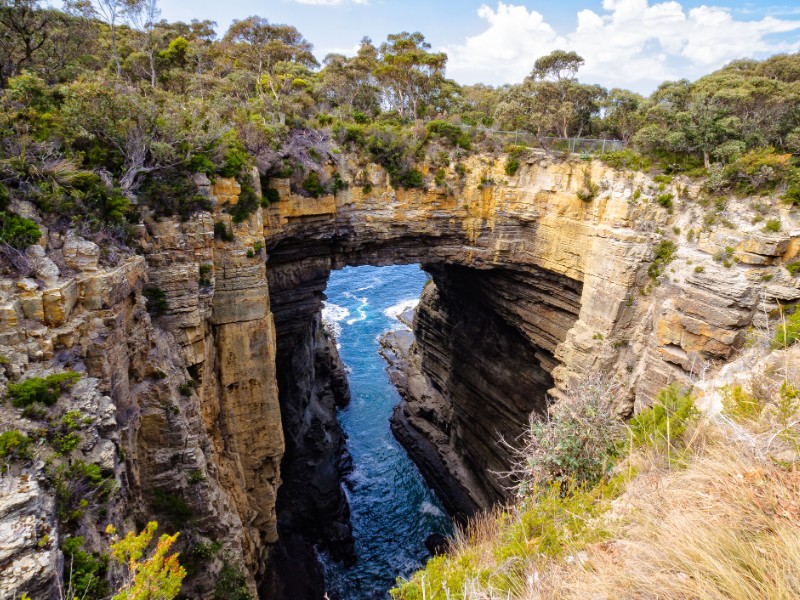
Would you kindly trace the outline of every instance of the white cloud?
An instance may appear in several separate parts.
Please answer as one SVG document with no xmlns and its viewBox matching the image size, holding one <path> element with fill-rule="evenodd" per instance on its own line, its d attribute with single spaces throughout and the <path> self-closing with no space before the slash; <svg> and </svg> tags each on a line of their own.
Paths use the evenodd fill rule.
<svg viewBox="0 0 800 600">
<path fill-rule="evenodd" d="M 320 6 L 335 6 L 345 4 L 351 2 L 355 4 L 365 5 L 369 3 L 369 0 L 291 0 L 300 4 Z"/>
<path fill-rule="evenodd" d="M 579 74 L 583 81 L 650 91 L 661 81 L 683 77 L 694 78 L 715 69 L 736 58 L 800 50 L 800 21 L 767 16 L 759 20 L 737 20 L 728 8 L 703 6 L 686 11 L 680 3 L 672 0 L 652 3 L 648 0 L 603 0 L 603 10 L 599 13 L 586 9 L 577 13 L 577 25 L 573 31 L 561 35 L 546 22 L 541 14 L 525 7 L 499 2 L 496 10 L 486 5 L 480 7 L 478 14 L 487 24 L 486 30 L 476 36 L 466 37 L 465 43 L 445 48 L 450 58 L 448 75 L 463 83 L 482 82 L 495 84 L 519 82 L 529 73 L 536 58 L 558 48 L 577 51 L 587 61 Z"/>
</svg>

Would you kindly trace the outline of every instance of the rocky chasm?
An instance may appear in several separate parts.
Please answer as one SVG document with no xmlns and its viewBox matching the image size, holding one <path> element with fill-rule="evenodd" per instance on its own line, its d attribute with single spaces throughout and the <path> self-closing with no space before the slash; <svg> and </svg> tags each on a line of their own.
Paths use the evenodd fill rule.
<svg viewBox="0 0 800 600">
<path fill-rule="evenodd" d="M 750 223 L 744 201 L 740 213 L 732 209 L 733 229 L 716 224 L 699 231 L 705 208 L 696 201 L 700 190 L 688 180 L 669 184 L 676 201 L 670 211 L 652 200 L 661 190 L 644 174 L 618 172 L 594 161 L 562 160 L 534 153 L 512 178 L 504 174 L 504 157 L 478 156 L 466 160 L 467 174 L 448 172 L 446 185 L 425 190 L 393 190 L 383 169 L 347 158 L 334 167 L 347 185 L 334 196 L 307 199 L 292 192 L 288 181 L 273 181 L 281 199 L 237 224 L 220 208 L 238 202 L 239 186 L 234 180 L 196 180 L 199 188 L 220 206 L 214 213 L 201 213 L 186 221 L 145 219 L 136 228 L 136 251 L 101 261 L 99 247 L 76 236 L 45 232 L 41 245 L 29 251 L 36 277 L 0 283 L 0 382 L 72 368 L 84 375 L 68 400 L 93 419 L 78 451 L 119 483 L 105 515 L 132 525 L 158 513 L 157 492 L 182 498 L 191 514 L 181 528 L 185 552 L 198 543 L 218 542 L 223 549 L 188 578 L 184 590 L 189 597 L 211 598 L 219 572 L 228 564 L 242 565 L 248 587 L 267 598 L 319 598 L 324 588 L 313 545 L 348 564 L 356 560 L 342 478 L 348 467 L 346 444 L 336 419 L 336 408 L 348 402 L 347 380 L 333 341 L 321 326 L 320 311 L 329 272 L 347 265 L 420 263 L 431 276 L 414 319 L 415 342 L 387 351 L 396 358 L 390 372 L 404 399 L 392 418 L 392 429 L 453 515 L 469 515 L 503 499 L 510 449 L 499 440 L 514 440 L 533 411 L 545 409 L 545 393 L 557 398 L 592 368 L 621 379 L 625 388 L 617 409 L 624 414 L 648 403 L 669 381 L 694 379 L 728 360 L 744 342 L 748 327 L 764 326 L 771 309 L 800 298 L 800 284 L 781 266 L 800 250 L 800 227 L 785 210 L 783 233 L 766 234 Z M 0 595 L 53 596 L 61 570 L 58 518 L 42 463 L 22 471 L 13 469 L 4 477 L 0 529 L 16 540 L 3 550 Z M 103 524 L 87 515 L 78 528 L 91 548 L 101 549 Z M 660 276 L 651 269 L 656 249 L 666 239 L 674 244 L 674 259 Z M 142 291 L 160 289 L 166 302 L 162 315 L 149 315 Z M 5 405 L 3 416 L 12 427 L 25 431 L 35 426 Z M 598 185 L 598 194 L 588 203 L 576 195 L 589 179 Z M 234 233 L 232 242 L 214 238 L 218 222 Z M 39 545 L 43 531 L 49 531 L 50 544 Z M 711 258 L 722 253 L 731 257 L 724 264 Z"/>
</svg>

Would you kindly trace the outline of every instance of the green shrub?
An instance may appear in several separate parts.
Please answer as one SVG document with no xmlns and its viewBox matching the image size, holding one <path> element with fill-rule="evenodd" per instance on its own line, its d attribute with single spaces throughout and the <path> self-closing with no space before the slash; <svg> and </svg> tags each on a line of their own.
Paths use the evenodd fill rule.
<svg viewBox="0 0 800 600">
<path fill-rule="evenodd" d="M 178 491 L 169 491 L 162 489 L 155 489 L 151 505 L 154 511 L 165 515 L 169 520 L 171 525 L 178 529 L 183 528 L 192 516 L 192 510 Z"/>
<path fill-rule="evenodd" d="M 66 538 L 62 544 L 61 548 L 64 554 L 64 567 L 63 576 L 71 597 L 79 598 L 88 600 L 106 598 L 109 591 L 106 580 L 107 556 L 98 555 L 88 552 L 83 549 L 85 538 L 80 536 Z"/>
<path fill-rule="evenodd" d="M 44 378 L 32 377 L 18 384 L 8 383 L 8 396 L 11 400 L 12 405 L 16 407 L 25 407 L 37 402 L 50 406 L 54 404 L 60 398 L 61 394 L 71 388 L 80 378 L 80 374 L 73 371 L 66 372 L 50 375 Z"/>
<path fill-rule="evenodd" d="M 584 202 L 590 202 L 596 197 L 599 191 L 600 187 L 591 180 L 591 176 L 587 170 L 584 174 L 582 187 L 576 192 L 577 197 Z"/>
<path fill-rule="evenodd" d="M 232 232 L 224 222 L 215 222 L 214 227 L 214 238 L 218 240 L 226 242 L 230 242 L 234 240 L 234 235 Z"/>
<path fill-rule="evenodd" d="M 766 233 L 778 233 L 781 229 L 781 220 L 776 218 L 767 220 L 762 230 Z"/>
<path fill-rule="evenodd" d="M 185 172 L 170 171 L 165 173 L 150 174 L 145 180 L 138 195 L 140 201 L 152 207 L 156 215 L 169 217 L 177 214 L 183 221 L 187 220 L 195 213 L 201 211 L 211 211 L 213 207 L 210 198 L 198 193 L 196 186 Z"/>
<path fill-rule="evenodd" d="M 229 212 L 232 216 L 234 223 L 239 223 L 244 221 L 254 212 L 258 209 L 261 203 L 261 199 L 257 195 L 253 187 L 247 182 L 240 183 L 241 188 L 238 200 L 234 206 L 230 208 Z"/>
<path fill-rule="evenodd" d="M 629 422 L 629 428 L 632 443 L 636 446 L 643 447 L 651 447 L 663 453 L 682 449 L 681 436 L 692 421 L 696 419 L 699 413 L 689 393 L 684 392 L 679 384 L 672 384 L 660 392 L 657 400 L 653 406 L 642 411 Z"/>
<path fill-rule="evenodd" d="M 800 207 L 800 182 L 792 183 L 788 186 L 786 191 L 782 198 L 782 199 L 796 207 Z M 800 175 L 796 177 L 800 180 Z M 796 168 L 795 171 L 799 171 Z"/>
<path fill-rule="evenodd" d="M 763 189 L 771 189 L 787 179 L 790 174 L 791 154 L 778 154 L 773 147 L 764 147 L 748 151 L 724 168 L 724 177 L 744 192 L 751 192 Z"/>
<path fill-rule="evenodd" d="M 396 178 L 396 182 L 399 187 L 407 189 L 418 188 L 422 188 L 424 185 L 424 175 L 417 169 L 410 168 L 402 171 Z"/>
<path fill-rule="evenodd" d="M 146 304 L 148 313 L 153 317 L 157 317 L 161 315 L 170 308 L 166 298 L 166 292 L 155 286 L 147 286 L 142 291 L 143 296 L 146 298 L 147 302 Z"/>
<path fill-rule="evenodd" d="M 426 125 L 427 138 L 437 138 L 445 141 L 452 146 L 457 146 L 468 151 L 471 146 L 471 139 L 469 133 L 457 125 L 441 120 L 433 120 Z"/>
<path fill-rule="evenodd" d="M 790 346 L 796 343 L 800 338 L 800 309 L 789 315 L 784 315 L 776 327 L 776 333 L 771 344 L 775 348 L 782 348 Z"/>
<path fill-rule="evenodd" d="M 226 559 L 220 572 L 215 589 L 214 600 L 255 600 L 251 594 L 247 585 L 247 579 L 243 571 L 239 568 L 233 565 Z"/>
<path fill-rule="evenodd" d="M 76 432 L 69 432 L 65 433 L 55 433 L 51 442 L 56 453 L 60 455 L 68 455 L 79 445 L 81 440 L 80 435 Z"/>
<path fill-rule="evenodd" d="M 436 173 L 434 178 L 434 182 L 436 186 L 441 186 L 445 184 L 446 178 L 446 173 L 444 168 L 439 168 Z"/>
<path fill-rule="evenodd" d="M 5 211 L 10 203 L 10 193 L 6 185 L 0 182 L 0 211 Z"/>
<path fill-rule="evenodd" d="M 178 385 L 178 390 L 181 395 L 185 397 L 188 397 L 192 395 L 194 387 L 191 383 L 187 382 Z"/>
<path fill-rule="evenodd" d="M 331 193 L 334 195 L 338 194 L 339 191 L 348 188 L 348 184 L 343 179 L 341 175 L 338 171 L 335 171 L 331 178 L 331 185 L 330 183 Z"/>
<path fill-rule="evenodd" d="M 793 277 L 794 276 L 798 276 L 799 273 L 800 275 L 800 261 L 794 261 L 796 262 L 789 263 L 785 265 L 787 269 Z"/>
<path fill-rule="evenodd" d="M 263 189 L 263 196 L 262 207 L 266 207 L 263 201 L 265 201 L 267 205 L 280 201 L 279 191 L 273 188 L 267 187 Z"/>
<path fill-rule="evenodd" d="M 655 280 L 661 275 L 666 267 L 674 258 L 677 248 L 673 242 L 668 240 L 662 240 L 659 244 L 654 247 L 654 257 L 653 261 L 648 269 L 648 275 Z"/>
<path fill-rule="evenodd" d="M 18 459 L 27 460 L 31 458 L 30 447 L 33 441 L 19 430 L 11 430 L 0 434 L 0 459 Z"/>
<path fill-rule="evenodd" d="M 205 477 L 202 471 L 197 470 L 193 470 L 188 473 L 187 477 L 187 481 L 190 485 L 194 485 L 199 483 L 205 480 Z"/>
<path fill-rule="evenodd" d="M 600 155 L 600 159 L 612 168 L 622 170 L 626 169 L 636 171 L 649 171 L 652 165 L 651 159 L 630 149 L 613 152 L 608 152 Z"/>
<path fill-rule="evenodd" d="M 28 219 L 9 212 L 0 211 L 0 243 L 4 243 L 14 248 L 21 250 L 36 243 L 42 236 L 40 229 L 36 223 Z"/>
<path fill-rule="evenodd" d="M 664 193 L 666 194 L 661 194 L 656 197 L 656 202 L 667 209 L 671 209 L 673 205 L 673 195 L 670 193 Z"/>
<path fill-rule="evenodd" d="M 505 173 L 509 176 L 514 176 L 517 172 L 520 166 L 520 162 L 518 158 L 514 157 L 509 157 L 506 162 L 505 167 Z"/>
<path fill-rule="evenodd" d="M 315 171 L 310 171 L 302 184 L 303 189 L 313 198 L 318 198 L 325 194 L 325 189 L 320 181 L 319 174 Z"/>
<path fill-rule="evenodd" d="M 217 173 L 223 177 L 235 177 L 241 174 L 250 161 L 250 157 L 242 144 L 236 137 L 236 133 L 232 130 L 225 136 L 225 146 L 222 157 L 222 164 L 218 170 Z"/>
<path fill-rule="evenodd" d="M 556 482 L 592 486 L 609 473 L 616 460 L 618 444 L 624 437 L 624 428 L 614 409 L 617 386 L 610 384 L 596 375 L 585 379 L 571 391 L 569 398 L 556 404 L 545 419 L 539 415 L 532 418 L 521 449 L 517 451 L 513 471 L 518 496 L 524 498 L 533 490 Z"/>
<path fill-rule="evenodd" d="M 211 285 L 210 276 L 213 270 L 213 264 L 201 264 L 198 269 L 199 281 L 200 286 L 207 286 Z"/>
<path fill-rule="evenodd" d="M 359 148 L 363 148 L 366 144 L 366 129 L 363 124 L 353 123 L 342 123 L 340 122 L 334 125 L 333 130 L 334 136 L 341 145 L 350 144 Z"/>
<path fill-rule="evenodd" d="M 59 520 L 63 523 L 69 525 L 75 525 L 86 510 L 90 510 L 99 506 L 106 502 L 115 488 L 115 482 L 113 478 L 104 478 L 100 466 L 76 460 L 69 464 L 61 464 L 56 467 L 49 467 L 48 474 L 53 485 L 56 499 L 56 509 Z"/>
<path fill-rule="evenodd" d="M 64 455 L 70 454 L 79 444 L 81 440 L 79 435 L 76 431 L 91 423 L 92 419 L 89 417 L 84 417 L 78 410 L 73 410 L 68 412 L 61 417 L 59 421 L 51 424 L 53 431 L 51 439 L 51 444 L 57 454 Z"/>
<path fill-rule="evenodd" d="M 367 128 L 366 148 L 372 161 L 380 165 L 386 170 L 390 177 L 390 181 L 395 188 L 407 187 L 408 173 L 413 170 L 410 166 L 413 157 L 418 149 L 400 128 L 387 124 L 379 124 L 375 123 Z"/>
</svg>

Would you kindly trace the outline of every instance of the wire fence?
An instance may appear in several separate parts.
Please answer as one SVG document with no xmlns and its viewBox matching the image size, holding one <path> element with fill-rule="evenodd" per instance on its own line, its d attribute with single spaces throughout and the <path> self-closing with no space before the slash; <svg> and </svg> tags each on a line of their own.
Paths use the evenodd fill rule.
<svg viewBox="0 0 800 600">
<path fill-rule="evenodd" d="M 462 128 L 468 132 L 495 138 L 503 140 L 507 144 L 521 145 L 556 152 L 566 152 L 579 154 L 586 153 L 590 154 L 620 151 L 626 147 L 626 142 L 620 140 L 610 139 L 585 138 L 573 137 L 566 138 L 562 137 L 542 137 L 529 132 L 517 131 L 506 131 L 463 125 Z"/>
</svg>

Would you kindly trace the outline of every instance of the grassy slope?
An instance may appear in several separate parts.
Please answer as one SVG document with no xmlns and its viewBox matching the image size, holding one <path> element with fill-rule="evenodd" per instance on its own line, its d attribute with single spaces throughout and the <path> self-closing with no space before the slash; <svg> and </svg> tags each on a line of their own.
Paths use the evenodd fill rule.
<svg viewBox="0 0 800 600">
<path fill-rule="evenodd" d="M 392 591 L 395 598 L 433 600 L 463 598 L 477 599 L 622 598 L 770 599 L 800 597 L 800 472 L 796 469 L 800 443 L 800 345 L 775 352 L 751 370 L 742 384 L 722 386 L 724 414 L 699 417 L 671 444 L 644 444 L 636 448 L 615 468 L 615 476 L 590 489 L 579 489 L 563 496 L 556 487 L 542 491 L 537 498 L 478 519 L 454 538 L 450 555 L 432 559 L 424 569 Z"/>
</svg>

